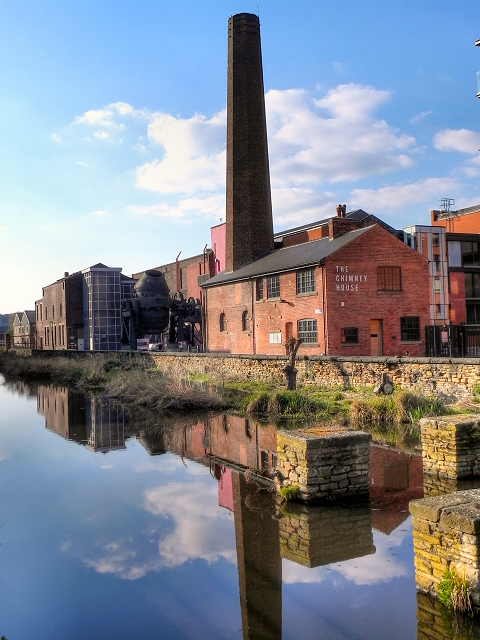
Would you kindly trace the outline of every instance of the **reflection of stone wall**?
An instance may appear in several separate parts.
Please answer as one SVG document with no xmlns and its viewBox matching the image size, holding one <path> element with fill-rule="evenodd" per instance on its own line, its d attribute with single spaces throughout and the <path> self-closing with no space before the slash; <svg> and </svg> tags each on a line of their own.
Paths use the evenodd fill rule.
<svg viewBox="0 0 480 640">
<path fill-rule="evenodd" d="M 425 418 L 420 421 L 421 431 L 423 464 L 425 473 L 454 478 L 460 478 L 480 475 L 480 420 L 478 415 L 464 416 L 449 416 L 433 418 Z"/>
<path fill-rule="evenodd" d="M 306 431 L 277 431 L 277 468 L 280 475 L 277 479 L 278 487 L 296 485 L 300 488 L 298 498 L 306 502 L 327 500 L 333 497 L 350 497 L 369 494 L 369 459 L 371 435 L 361 432 L 355 432 L 339 429 L 316 428 Z"/>
<path fill-rule="evenodd" d="M 320 507 L 299 505 L 289 503 L 280 510 L 280 541 L 282 557 L 308 567 L 322 566 L 334 562 L 338 562 L 375 553 L 373 542 L 371 512 L 369 506 L 362 506 L 349 508 L 343 507 Z"/>
<path fill-rule="evenodd" d="M 425 393 L 440 393 L 452 398 L 471 397 L 474 386 L 480 383 L 480 370 L 477 359 L 455 359 L 452 363 L 443 358 L 436 360 L 432 358 L 341 357 L 315 356 L 304 357 L 300 355 L 295 362 L 298 372 L 297 380 L 299 384 L 318 384 L 347 386 L 376 385 L 383 373 L 387 373 L 397 387 L 421 391 Z M 186 373 L 207 373 L 223 379 L 258 380 L 280 383 L 285 381 L 283 368 L 287 362 L 287 356 L 277 356 L 218 354 L 174 354 L 166 352 L 152 355 L 157 367 L 167 372 L 180 368 Z"/>
<path fill-rule="evenodd" d="M 464 491 L 470 489 L 480 488 L 480 477 L 467 479 L 449 478 L 426 473 L 423 478 L 424 492 L 425 497 L 429 497 L 450 494 L 459 491 Z"/>
<path fill-rule="evenodd" d="M 473 489 L 448 495 L 415 500 L 410 503 L 410 511 L 413 517 L 413 529 L 417 588 L 436 597 L 439 595 L 438 586 L 447 569 L 454 569 L 461 577 L 465 576 L 472 583 L 474 590 L 473 596 L 480 603 L 479 581 L 480 575 L 480 490 Z"/>
<path fill-rule="evenodd" d="M 451 612 L 447 611 L 443 605 L 437 600 L 425 594 L 419 592 L 417 595 L 417 640 L 474 640 L 480 638 L 480 621 L 477 617 L 463 616 L 456 616 Z"/>
</svg>

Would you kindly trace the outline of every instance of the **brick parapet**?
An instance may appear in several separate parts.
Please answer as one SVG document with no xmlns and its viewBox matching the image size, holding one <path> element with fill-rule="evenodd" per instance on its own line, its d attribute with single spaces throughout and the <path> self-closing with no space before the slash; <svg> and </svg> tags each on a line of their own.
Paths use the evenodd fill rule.
<svg viewBox="0 0 480 640">
<path fill-rule="evenodd" d="M 421 392 L 427 395 L 439 395 L 445 399 L 453 401 L 471 397 L 473 389 L 480 387 L 480 359 L 473 359 L 369 357 L 365 356 L 350 357 L 300 356 L 295 363 L 298 370 L 297 385 L 325 385 L 346 388 L 362 386 L 374 386 L 378 383 L 382 374 L 386 373 L 397 388 Z M 280 384 L 284 381 L 283 369 L 288 360 L 287 356 L 250 355 L 214 353 L 198 354 L 165 352 L 153 355 L 156 365 L 164 371 L 180 371 L 187 375 L 205 373 L 219 378 L 242 381 L 255 380 Z"/>
</svg>

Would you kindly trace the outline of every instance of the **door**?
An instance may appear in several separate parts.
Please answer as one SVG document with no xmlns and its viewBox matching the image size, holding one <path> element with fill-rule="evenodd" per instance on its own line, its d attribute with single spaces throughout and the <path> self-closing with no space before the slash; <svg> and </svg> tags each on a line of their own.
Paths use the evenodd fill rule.
<svg viewBox="0 0 480 640">
<path fill-rule="evenodd" d="M 382 320 L 372 319 L 370 321 L 371 354 L 373 356 L 382 356 Z"/>
</svg>

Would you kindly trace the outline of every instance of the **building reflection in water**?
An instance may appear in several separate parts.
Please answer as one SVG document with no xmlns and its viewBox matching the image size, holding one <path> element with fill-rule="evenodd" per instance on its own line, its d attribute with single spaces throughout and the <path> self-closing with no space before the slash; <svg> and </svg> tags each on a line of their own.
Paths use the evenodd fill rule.
<svg viewBox="0 0 480 640">
<path fill-rule="evenodd" d="M 125 418 L 122 410 L 107 397 L 103 396 L 85 396 L 65 387 L 58 387 L 39 385 L 37 392 L 37 409 L 40 414 L 44 415 L 47 429 L 67 439 L 83 444 L 92 451 L 105 453 L 112 450 L 125 449 Z"/>
<path fill-rule="evenodd" d="M 124 448 L 127 437 L 136 437 L 150 455 L 157 455 L 170 451 L 185 460 L 194 460 L 209 467 L 212 475 L 217 479 L 219 504 L 234 514 L 243 635 L 244 639 L 263 638 L 270 640 L 280 640 L 282 635 L 282 558 L 313 568 L 360 557 L 375 553 L 373 529 L 389 534 L 408 517 L 408 501 L 423 496 L 422 456 L 404 453 L 377 446 L 371 447 L 370 503 L 353 506 L 336 506 L 308 507 L 294 503 L 281 504 L 269 478 L 276 462 L 277 428 L 241 416 L 217 415 L 202 419 L 184 418 L 164 422 L 161 427 L 150 428 L 143 425 L 125 424 L 124 416 L 108 399 L 94 397 L 84 398 L 66 389 L 41 386 L 38 390 L 38 409 L 45 417 L 47 428 L 65 438 L 79 442 L 93 450 L 105 452 Z"/>
</svg>

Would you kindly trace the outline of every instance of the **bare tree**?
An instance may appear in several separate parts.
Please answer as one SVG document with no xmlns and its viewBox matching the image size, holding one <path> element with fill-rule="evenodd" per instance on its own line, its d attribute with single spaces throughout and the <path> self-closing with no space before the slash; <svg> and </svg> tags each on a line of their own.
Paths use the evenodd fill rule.
<svg viewBox="0 0 480 640">
<path fill-rule="evenodd" d="M 286 345 L 289 351 L 289 361 L 283 369 L 287 382 L 287 390 L 296 390 L 296 379 L 298 371 L 295 366 L 295 363 L 297 352 L 303 340 L 292 337 L 287 340 Z"/>
</svg>

